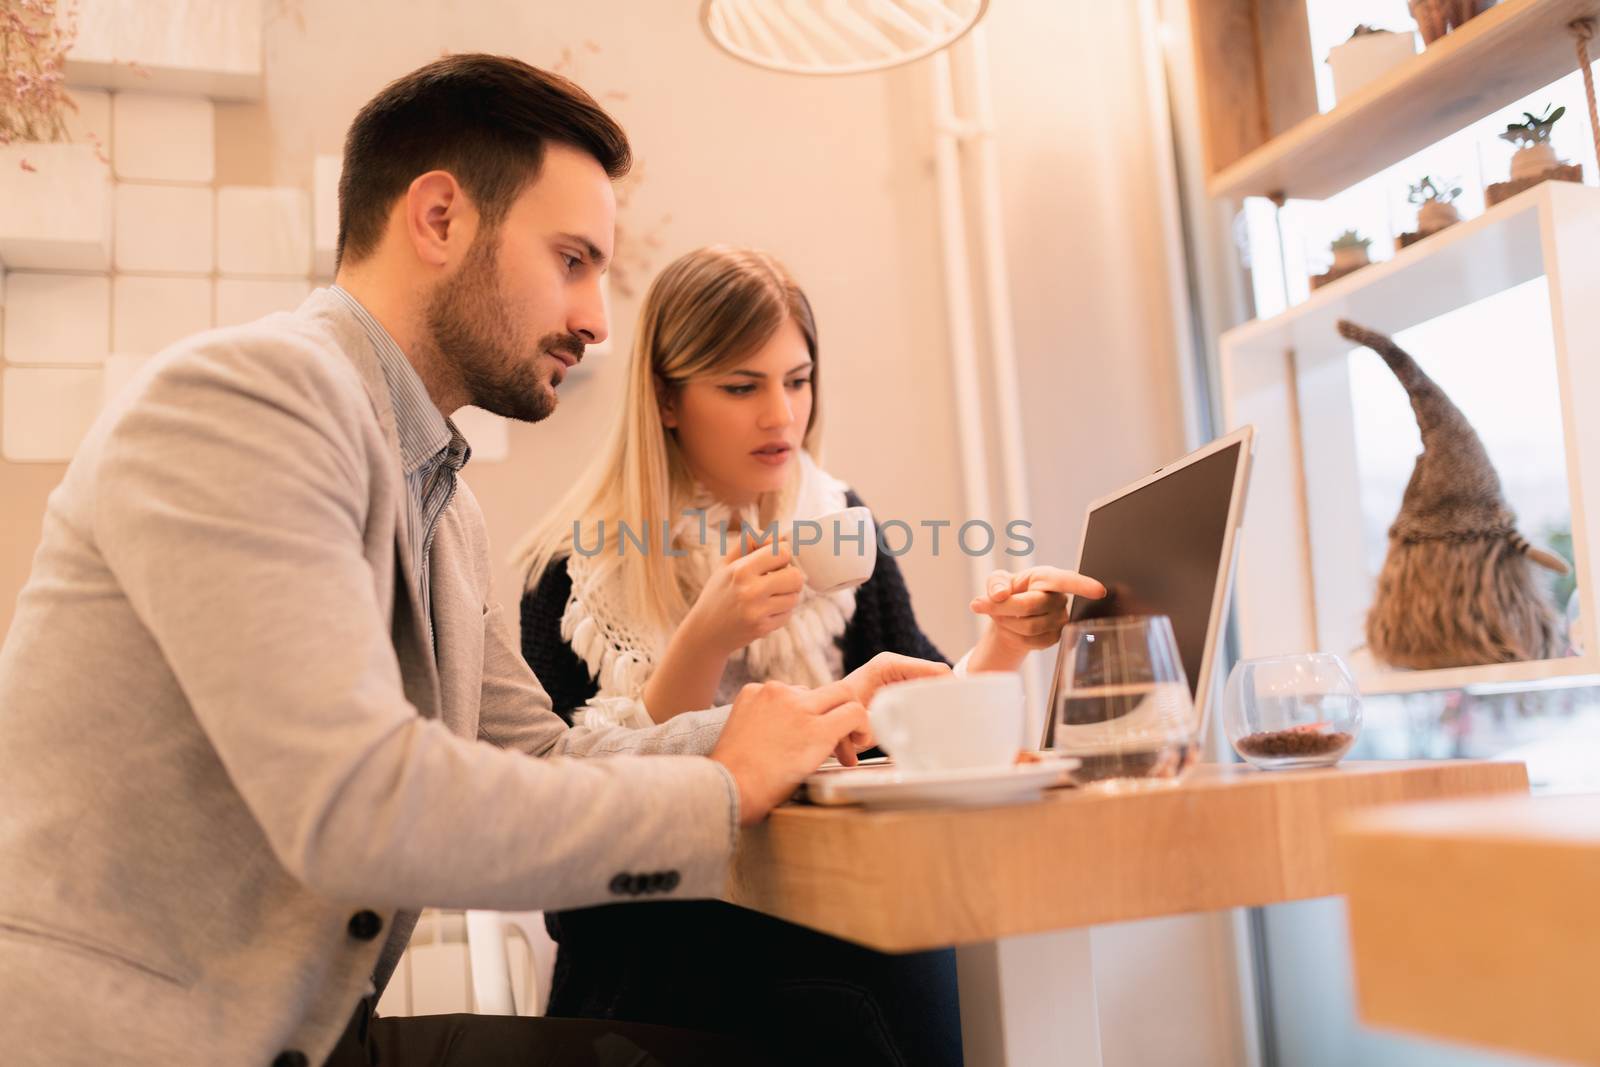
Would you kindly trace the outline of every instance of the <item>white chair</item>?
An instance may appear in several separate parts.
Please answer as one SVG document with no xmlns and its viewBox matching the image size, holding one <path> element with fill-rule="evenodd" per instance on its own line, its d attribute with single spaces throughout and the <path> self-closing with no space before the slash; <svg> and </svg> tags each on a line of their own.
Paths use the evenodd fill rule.
<svg viewBox="0 0 1600 1067">
<path fill-rule="evenodd" d="M 545 927 L 542 912 L 509 913 L 471 910 L 465 913 L 466 933 L 476 1012 L 484 1014 L 515 1015 L 542 1015 L 548 1003 L 556 948 Z M 523 1011 L 516 1008 L 511 964 L 507 950 L 508 935 L 519 937 L 526 947 Z"/>
<path fill-rule="evenodd" d="M 485 911 L 451 911 L 430 909 L 423 912 L 407 948 L 378 1006 L 379 1015 L 400 1016 L 465 1012 L 510 1015 L 541 1015 L 548 1001 L 556 947 L 545 931 L 542 912 L 504 913 Z"/>
</svg>

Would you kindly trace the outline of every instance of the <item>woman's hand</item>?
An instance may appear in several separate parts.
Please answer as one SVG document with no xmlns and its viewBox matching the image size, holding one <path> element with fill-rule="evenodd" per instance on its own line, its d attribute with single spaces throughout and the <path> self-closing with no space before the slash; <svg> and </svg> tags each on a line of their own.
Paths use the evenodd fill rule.
<svg viewBox="0 0 1600 1067">
<path fill-rule="evenodd" d="M 787 539 L 763 541 L 748 549 L 742 535 L 729 548 L 667 646 L 641 696 L 651 718 L 658 724 L 681 712 L 709 707 L 713 702 L 730 655 L 785 623 L 797 603 L 805 578 L 794 563 Z"/>
<path fill-rule="evenodd" d="M 995 571 L 987 581 L 985 594 L 972 600 L 970 607 L 975 613 L 988 616 L 990 624 L 967 662 L 970 670 L 1009 670 L 1017 668 L 1030 650 L 1049 648 L 1056 643 L 1067 620 L 1069 597 L 1076 595 L 1098 599 L 1106 595 L 1106 588 L 1099 581 L 1069 570 L 1040 565 L 1016 574 Z"/>
<path fill-rule="evenodd" d="M 722 561 L 706 583 L 684 623 L 699 646 L 723 658 L 784 625 L 798 604 L 805 577 L 794 562 L 787 537 L 764 540 L 748 550 L 742 537 L 731 544 Z"/>
</svg>

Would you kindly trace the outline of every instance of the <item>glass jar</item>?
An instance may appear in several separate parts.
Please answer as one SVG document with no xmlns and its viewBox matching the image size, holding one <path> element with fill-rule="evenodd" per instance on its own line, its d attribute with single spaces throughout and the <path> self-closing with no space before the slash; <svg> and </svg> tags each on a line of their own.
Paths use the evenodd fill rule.
<svg viewBox="0 0 1600 1067">
<path fill-rule="evenodd" d="M 1313 652 L 1238 661 L 1230 673 L 1223 702 L 1224 727 L 1231 745 L 1246 762 L 1267 769 L 1332 765 L 1342 758 L 1355 742 L 1362 722 L 1362 699 L 1349 667 L 1334 653 Z"/>
</svg>

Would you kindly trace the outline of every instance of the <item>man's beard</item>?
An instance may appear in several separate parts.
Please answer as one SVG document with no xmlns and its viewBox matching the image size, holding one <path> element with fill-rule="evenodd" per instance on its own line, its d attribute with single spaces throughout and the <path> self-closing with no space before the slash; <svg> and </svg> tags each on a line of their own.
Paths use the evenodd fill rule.
<svg viewBox="0 0 1600 1067">
<path fill-rule="evenodd" d="M 534 347 L 516 330 L 501 292 L 497 266 L 497 234 L 480 231 L 458 272 L 440 285 L 427 307 L 426 324 L 438 358 L 458 370 L 471 404 L 495 414 L 525 422 L 537 422 L 551 415 L 559 400 L 547 374 L 541 373 L 542 362 L 529 357 Z M 581 359 L 584 347 L 581 339 L 569 333 L 551 333 L 538 342 L 537 349 L 543 353 L 567 352 Z"/>
</svg>

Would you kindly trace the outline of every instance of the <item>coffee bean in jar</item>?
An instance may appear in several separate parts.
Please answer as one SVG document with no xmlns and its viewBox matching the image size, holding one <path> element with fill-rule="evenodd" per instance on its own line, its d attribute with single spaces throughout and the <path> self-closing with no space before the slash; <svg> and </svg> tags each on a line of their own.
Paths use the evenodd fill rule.
<svg viewBox="0 0 1600 1067">
<path fill-rule="evenodd" d="M 1335 730 L 1331 731 L 1312 727 L 1295 727 L 1286 729 L 1253 733 L 1238 739 L 1235 746 L 1244 756 L 1268 759 L 1288 759 L 1325 757 L 1341 752 L 1350 746 L 1355 738 L 1349 733 Z"/>
</svg>

